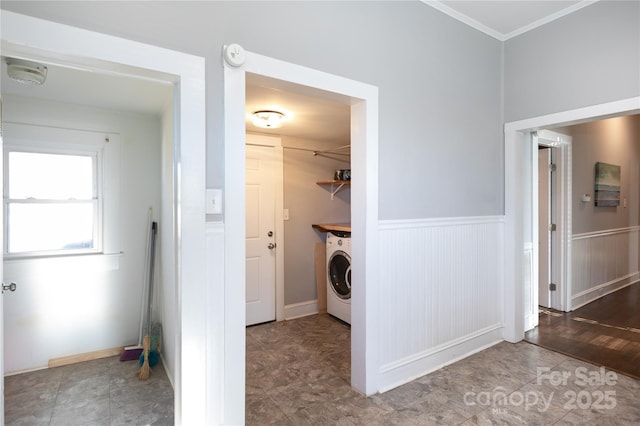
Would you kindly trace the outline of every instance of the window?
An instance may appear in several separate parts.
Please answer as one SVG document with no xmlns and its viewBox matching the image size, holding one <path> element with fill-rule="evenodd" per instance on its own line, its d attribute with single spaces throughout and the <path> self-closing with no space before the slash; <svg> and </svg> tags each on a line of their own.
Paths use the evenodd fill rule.
<svg viewBox="0 0 640 426">
<path fill-rule="evenodd" d="M 7 169 L 5 187 L 9 189 L 5 195 L 6 205 L 6 254 L 40 254 L 96 251 L 100 248 L 99 228 L 100 204 L 98 196 L 98 152 L 78 153 L 23 151 L 7 148 Z"/>
<path fill-rule="evenodd" d="M 3 152 L 4 232 L 4 259 L 58 255 L 91 254 L 120 254 L 120 210 L 119 206 L 120 188 L 121 139 L 118 133 L 89 131 L 69 128 L 10 122 L 3 122 L 4 147 Z"/>
</svg>

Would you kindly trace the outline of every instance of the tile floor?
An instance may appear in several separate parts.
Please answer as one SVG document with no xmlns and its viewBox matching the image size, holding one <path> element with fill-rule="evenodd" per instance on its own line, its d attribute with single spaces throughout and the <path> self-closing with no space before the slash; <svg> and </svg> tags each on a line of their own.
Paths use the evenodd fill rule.
<svg viewBox="0 0 640 426">
<path fill-rule="evenodd" d="M 597 367 L 525 342 L 516 344 L 502 343 L 386 393 L 366 398 L 349 386 L 350 366 L 350 327 L 326 314 L 247 328 L 246 423 L 250 425 L 397 425 L 475 424 L 640 425 L 640 381 L 618 374 L 603 377 Z M 115 357 L 106 359 L 5 377 L 5 420 L 7 425 L 173 425 L 173 391 L 163 369 L 155 366 L 149 381 L 139 381 L 135 375 L 138 370 L 136 362 L 121 362 Z M 538 368 L 548 368 L 544 373 L 538 374 Z"/>
<path fill-rule="evenodd" d="M 141 425 L 174 425 L 173 390 L 164 370 L 160 365 L 154 366 L 150 378 L 146 381 L 140 381 L 135 374 L 139 371 L 138 363 L 134 361 L 120 362 L 118 356 L 5 377 L 5 422 L 6 426 L 23 425 Z"/>
<path fill-rule="evenodd" d="M 510 344 L 504 342 L 386 393 L 367 398 L 351 389 L 349 384 L 350 358 L 350 328 L 327 315 L 317 315 L 290 321 L 260 325 L 247 328 L 247 352 L 246 423 L 250 425 L 417 425 L 455 424 L 470 425 L 512 424 L 567 425 L 640 425 L 640 381 L 612 372 L 603 374 L 598 367 L 525 342 Z"/>
</svg>

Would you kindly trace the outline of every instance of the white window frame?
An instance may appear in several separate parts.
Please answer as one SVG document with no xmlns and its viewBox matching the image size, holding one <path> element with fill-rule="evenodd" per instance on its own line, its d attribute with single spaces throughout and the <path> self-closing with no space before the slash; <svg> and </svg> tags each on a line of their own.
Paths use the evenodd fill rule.
<svg viewBox="0 0 640 426">
<path fill-rule="evenodd" d="M 31 144 L 23 146 L 6 145 L 4 151 L 5 188 L 4 195 L 4 230 L 6 236 L 4 244 L 4 256 L 9 257 L 20 257 L 98 253 L 102 252 L 102 183 L 100 178 L 102 167 L 102 149 L 81 150 L 77 149 L 60 148 L 55 143 L 48 146 L 38 146 L 41 144 Z M 11 182 L 9 158 L 10 154 L 16 152 L 63 155 L 72 155 L 92 158 L 92 194 L 91 203 L 94 209 L 92 221 L 93 247 L 79 249 L 37 250 L 14 252 L 9 252 L 9 246 L 11 237 L 10 228 L 11 217 L 9 208 L 11 204 L 31 203 L 29 200 L 14 199 L 10 198 L 8 189 Z M 51 204 L 66 204 L 68 200 L 35 199 L 34 203 Z M 86 203 L 86 200 L 79 200 Z"/>
<path fill-rule="evenodd" d="M 3 248 L 5 259 L 10 259 L 97 254 L 113 254 L 119 252 L 119 239 L 117 229 L 119 206 L 119 162 L 120 142 L 117 134 L 111 134 L 17 123 L 4 123 L 4 147 L 3 158 L 5 175 L 3 193 L 4 203 L 4 232 L 8 235 L 9 220 L 8 211 L 8 195 L 9 175 L 8 158 L 9 152 L 31 152 L 52 154 L 93 156 L 94 160 L 94 196 L 96 200 L 96 212 L 94 212 L 94 247 L 86 249 L 54 250 L 8 253 L 8 238 L 6 238 Z"/>
</svg>

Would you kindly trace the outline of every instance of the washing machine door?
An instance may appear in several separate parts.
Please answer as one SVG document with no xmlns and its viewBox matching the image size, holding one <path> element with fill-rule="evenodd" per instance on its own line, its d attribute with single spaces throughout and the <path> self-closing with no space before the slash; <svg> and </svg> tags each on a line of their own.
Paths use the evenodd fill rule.
<svg viewBox="0 0 640 426">
<path fill-rule="evenodd" d="M 338 250 L 332 254 L 328 264 L 329 284 L 336 296 L 342 299 L 350 299 L 351 295 L 351 263 L 349 255 L 343 251 Z"/>
</svg>

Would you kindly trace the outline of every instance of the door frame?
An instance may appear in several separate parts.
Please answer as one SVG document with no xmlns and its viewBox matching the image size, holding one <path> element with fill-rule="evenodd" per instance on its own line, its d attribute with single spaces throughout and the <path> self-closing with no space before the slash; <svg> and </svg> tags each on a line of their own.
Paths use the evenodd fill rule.
<svg viewBox="0 0 640 426">
<path fill-rule="evenodd" d="M 552 163 L 556 165 L 556 186 L 551 185 L 551 197 L 555 204 L 555 218 L 556 226 L 555 237 L 552 241 L 550 271 L 551 281 L 557 284 L 556 295 L 551 294 L 550 302 L 551 308 L 567 312 L 571 310 L 571 251 L 572 231 L 571 227 L 572 207 L 572 179 L 571 175 L 572 165 L 572 138 L 567 135 L 544 129 L 532 132 L 532 151 L 537 151 L 539 145 L 548 146 L 557 155 L 552 157 Z M 538 230 L 540 225 L 538 219 L 538 213 L 537 180 L 538 160 L 537 156 L 532 156 L 532 169 L 534 173 L 532 180 L 532 192 L 534 203 L 532 210 L 532 232 L 533 244 L 535 248 L 533 258 L 534 263 L 533 270 L 534 275 L 539 269 Z M 531 308 L 537 310 L 537 304 Z"/>
<path fill-rule="evenodd" d="M 379 285 L 378 276 L 378 87 L 245 51 L 243 64 L 232 66 L 222 59 L 227 46 L 223 46 L 221 58 L 224 69 L 224 112 L 225 232 L 225 357 L 228 361 L 225 365 L 225 396 L 230 399 L 229 413 L 236 413 L 227 420 L 233 423 L 242 423 L 244 419 L 245 375 L 245 301 L 244 286 L 237 284 L 245 282 L 244 265 L 244 215 L 237 213 L 245 211 L 244 188 L 245 83 L 247 72 L 279 80 L 283 87 L 295 85 L 297 91 L 315 97 L 321 96 L 351 105 L 352 204 L 351 208 L 353 247 L 353 274 L 355 283 L 352 301 L 351 354 L 351 386 L 368 396 L 376 392 L 379 373 L 377 323 Z"/>
<path fill-rule="evenodd" d="M 285 248 L 284 227 L 284 171 L 283 150 L 281 136 L 263 135 L 252 133 L 246 133 L 245 145 L 252 145 L 270 147 L 274 148 L 274 157 L 275 177 L 274 181 L 275 191 L 274 199 L 275 203 L 274 226 L 276 250 L 275 279 L 275 303 L 276 321 L 281 321 L 285 319 L 285 308 L 284 297 L 285 291 L 284 268 L 284 252 Z"/>
<path fill-rule="evenodd" d="M 35 60 L 117 75 L 136 77 L 171 84 L 174 88 L 174 170 L 168 179 L 175 182 L 174 192 L 175 232 L 173 237 L 176 250 L 175 264 L 176 274 L 176 340 L 174 382 L 175 420 L 177 424 L 206 424 L 206 377 L 202 372 L 207 371 L 206 348 L 206 304 L 202 294 L 206 294 L 205 277 L 206 265 L 205 244 L 205 63 L 204 58 L 15 13 L 2 10 L 2 55 Z M 189 351 L 188 356 L 182 357 L 183 348 Z"/>
<path fill-rule="evenodd" d="M 531 211 L 527 211 L 527 198 L 531 199 L 531 187 L 527 173 L 531 165 L 530 156 L 526 153 L 527 141 L 531 141 L 531 132 L 545 128 L 564 126 L 588 122 L 620 115 L 640 113 L 640 96 L 541 116 L 507 123 L 504 127 L 505 147 L 504 163 L 505 171 L 505 204 L 504 277 L 505 281 L 504 308 L 504 339 L 510 342 L 523 341 L 525 329 L 525 310 L 524 301 L 525 281 L 533 279 L 530 275 L 525 277 L 524 258 L 525 244 L 531 244 L 532 239 L 528 234 L 531 230 Z M 538 251 L 534 245 L 533 250 Z M 568 263 L 572 259 L 566 259 Z"/>
</svg>

